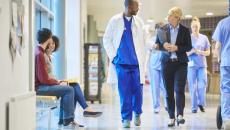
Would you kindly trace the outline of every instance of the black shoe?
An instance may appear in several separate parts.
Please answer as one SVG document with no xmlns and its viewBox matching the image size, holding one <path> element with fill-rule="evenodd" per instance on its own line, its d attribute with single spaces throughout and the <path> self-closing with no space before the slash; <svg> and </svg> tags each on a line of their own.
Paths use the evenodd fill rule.
<svg viewBox="0 0 230 130">
<path fill-rule="evenodd" d="M 71 122 L 73 122 L 74 120 L 73 118 L 63 119 L 63 121 L 62 123 L 65 126 L 69 125 Z M 60 121 L 60 120 L 59 120 Z M 61 123 L 61 122 L 60 122 Z"/>
<path fill-rule="evenodd" d="M 197 110 L 192 110 L 192 113 L 197 113 Z"/>
<path fill-rule="evenodd" d="M 59 119 L 58 125 L 63 125 L 63 121 L 64 123 L 63 119 Z"/>
<path fill-rule="evenodd" d="M 198 105 L 199 108 L 201 112 L 205 112 L 205 110 L 203 106 L 202 105 Z"/>
<path fill-rule="evenodd" d="M 173 119 L 170 119 L 169 124 L 168 122 L 168 127 L 174 127 L 175 125 L 175 121 L 177 120 Z"/>
<path fill-rule="evenodd" d="M 83 114 L 84 117 L 98 117 L 102 115 L 102 112 L 96 112 L 84 111 Z"/>
<path fill-rule="evenodd" d="M 169 108 L 165 107 L 165 111 L 168 111 L 168 109 Z"/>
<path fill-rule="evenodd" d="M 179 126 L 179 124 L 184 124 L 185 123 L 185 119 L 183 119 L 183 116 L 179 115 L 177 118 L 177 126 Z"/>
</svg>

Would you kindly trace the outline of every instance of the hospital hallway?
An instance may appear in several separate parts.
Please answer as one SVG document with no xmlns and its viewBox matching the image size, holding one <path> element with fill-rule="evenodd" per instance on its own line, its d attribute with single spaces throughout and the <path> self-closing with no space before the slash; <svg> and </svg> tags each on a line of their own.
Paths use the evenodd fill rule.
<svg viewBox="0 0 230 130">
<path fill-rule="evenodd" d="M 222 130 L 230 130 L 230 56 L 230 0 L 0 0 L 0 95 L 0 130 L 76 130 L 122 130 L 128 128 L 132 130 L 217 130 L 217 115 L 223 121 Z M 154 106 L 152 100 L 158 98 L 159 88 L 169 95 L 168 102 L 171 118 L 175 118 L 171 110 L 174 105 L 172 95 L 175 90 L 178 97 L 178 120 L 169 119 L 169 115 L 164 106 L 164 99 L 161 92 L 161 105 L 160 112 L 156 114 L 159 100 L 155 100 Z M 135 101 L 132 105 L 136 112 L 131 123 L 130 100 L 130 94 L 135 95 Z M 140 84 L 145 84 L 143 88 L 143 100 L 142 113 L 140 119 L 141 89 Z M 197 113 L 193 114 L 191 109 L 196 112 L 196 95 L 199 99 L 199 105 Z M 203 106 L 204 96 L 206 100 L 205 112 L 201 112 Z M 220 108 L 220 93 L 222 93 L 221 100 L 221 111 Z M 116 83 L 117 87 L 110 87 Z M 185 109 L 182 111 L 185 100 Z M 85 127 L 78 128 L 79 124 Z M 176 126 L 178 121 L 181 126 Z M 138 126 L 141 119 L 141 126 Z M 154 88 L 153 92 L 150 87 Z M 193 101 L 191 105 L 191 97 Z M 188 87 L 191 91 L 191 96 Z"/>
<path fill-rule="evenodd" d="M 168 115 L 163 107 L 158 114 L 154 114 L 152 107 L 152 101 L 150 89 L 150 86 L 144 86 L 144 92 L 143 90 L 144 95 L 143 102 L 143 113 L 141 117 L 141 121 L 142 123 L 140 127 L 135 127 L 132 121 L 130 130 L 166 130 L 170 129 L 181 130 L 217 130 L 216 121 L 216 113 L 217 107 L 219 103 L 219 95 L 207 94 L 207 106 L 204 113 L 198 110 L 199 111 L 195 114 L 192 113 L 190 108 L 191 104 L 190 97 L 186 92 L 186 101 L 184 117 L 185 117 L 185 125 L 176 126 L 172 128 L 168 128 L 167 124 L 168 122 Z M 76 121 L 81 124 L 86 126 L 83 128 L 79 128 L 79 130 L 124 130 L 127 128 L 122 128 L 120 111 L 119 98 L 118 94 L 116 89 L 114 94 L 111 88 L 107 86 L 103 86 L 102 91 L 102 104 L 98 104 L 98 102 L 89 105 L 96 109 L 94 110 L 102 111 L 103 115 L 99 118 L 95 118 L 83 117 L 82 112 L 83 114 L 82 110 L 79 106 L 75 113 L 76 117 Z M 47 130 L 47 115 L 44 116 L 36 120 L 37 124 L 37 130 Z M 66 130 L 64 129 L 58 129 L 57 123 L 58 121 L 58 109 L 55 109 L 52 113 L 52 118 L 51 124 L 52 130 Z M 162 99 L 161 102 L 162 104 Z"/>
</svg>

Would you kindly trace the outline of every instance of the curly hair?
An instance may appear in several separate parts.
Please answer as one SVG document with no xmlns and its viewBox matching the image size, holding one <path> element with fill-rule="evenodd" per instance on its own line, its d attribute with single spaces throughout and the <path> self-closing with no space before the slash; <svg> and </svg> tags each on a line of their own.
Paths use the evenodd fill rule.
<svg viewBox="0 0 230 130">
<path fill-rule="evenodd" d="M 55 45 L 55 48 L 53 52 L 57 51 L 60 45 L 59 40 L 60 39 L 56 36 L 54 35 L 53 34 L 52 39 Z"/>
</svg>

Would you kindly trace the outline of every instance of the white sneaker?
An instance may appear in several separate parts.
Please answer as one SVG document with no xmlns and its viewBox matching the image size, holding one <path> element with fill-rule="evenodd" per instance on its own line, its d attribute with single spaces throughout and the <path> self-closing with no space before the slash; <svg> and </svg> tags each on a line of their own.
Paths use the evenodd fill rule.
<svg viewBox="0 0 230 130">
<path fill-rule="evenodd" d="M 62 130 L 76 130 L 80 127 L 82 127 L 82 125 L 80 125 L 74 121 L 73 121 L 68 124 L 70 125 L 64 126 L 64 124 L 62 128 L 64 129 Z M 83 125 L 83 127 L 84 127 L 84 126 Z"/>
<path fill-rule="evenodd" d="M 154 108 L 154 113 L 158 114 L 160 112 L 160 108 L 156 108 L 155 110 Z"/>
</svg>

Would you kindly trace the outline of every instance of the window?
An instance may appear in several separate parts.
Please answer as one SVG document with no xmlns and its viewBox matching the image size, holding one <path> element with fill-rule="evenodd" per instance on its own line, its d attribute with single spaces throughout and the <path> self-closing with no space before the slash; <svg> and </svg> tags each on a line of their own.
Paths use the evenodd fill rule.
<svg viewBox="0 0 230 130">
<path fill-rule="evenodd" d="M 35 19 L 36 17 L 35 22 L 36 26 L 35 29 L 36 33 L 39 29 L 44 28 L 49 28 L 52 32 L 53 30 L 53 22 L 54 18 L 53 7 L 53 0 L 35 0 L 36 14 Z"/>
</svg>

